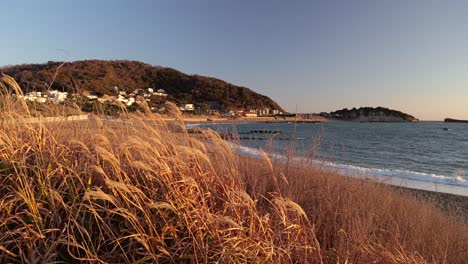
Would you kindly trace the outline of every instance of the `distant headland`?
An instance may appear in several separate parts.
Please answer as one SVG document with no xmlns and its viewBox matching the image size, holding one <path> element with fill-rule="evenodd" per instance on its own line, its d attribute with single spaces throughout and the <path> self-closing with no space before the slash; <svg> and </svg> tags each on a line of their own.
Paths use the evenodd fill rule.
<svg viewBox="0 0 468 264">
<path fill-rule="evenodd" d="M 451 123 L 468 123 L 468 120 L 463 120 L 448 118 L 444 119 L 444 122 Z"/>
<path fill-rule="evenodd" d="M 400 111 L 390 109 L 382 107 L 360 107 L 362 108 L 343 109 L 328 113 L 321 113 L 320 115 L 328 119 L 333 120 L 347 121 L 362 122 L 416 122 L 420 120 L 411 115 L 404 113 Z"/>
</svg>

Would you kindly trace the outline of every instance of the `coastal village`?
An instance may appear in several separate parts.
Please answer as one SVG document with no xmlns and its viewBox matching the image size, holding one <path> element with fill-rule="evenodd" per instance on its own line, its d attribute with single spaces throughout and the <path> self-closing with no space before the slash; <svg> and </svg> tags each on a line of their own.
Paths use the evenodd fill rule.
<svg viewBox="0 0 468 264">
<path fill-rule="evenodd" d="M 112 105 L 123 104 L 129 108 L 133 106 L 141 104 L 144 100 L 153 112 L 162 114 L 166 113 L 166 109 L 165 104 L 169 95 L 164 89 L 146 88 L 138 88 L 129 93 L 125 89 L 118 86 L 113 86 L 111 90 L 114 93 L 110 95 L 89 91 L 83 94 L 76 93 L 72 94 L 56 90 L 52 90 L 47 92 L 37 91 L 31 91 L 20 97 L 26 101 L 40 104 L 53 103 L 57 104 L 62 103 L 68 100 L 76 100 L 80 98 L 90 102 L 98 102 L 103 104 Z M 210 101 L 206 104 L 199 104 L 192 102 L 188 102 L 176 105 L 182 113 L 189 115 L 209 115 L 227 118 L 243 117 L 247 118 L 266 117 L 288 115 L 277 109 L 261 108 L 263 109 L 224 109 L 218 101 Z"/>
<path fill-rule="evenodd" d="M 329 113 L 324 112 L 317 114 L 299 113 L 293 114 L 289 113 L 285 113 L 280 110 L 267 108 L 247 109 L 226 109 L 217 101 L 209 101 L 205 103 L 186 102 L 181 104 L 177 104 L 178 109 L 183 113 L 186 118 L 193 118 L 205 116 L 209 122 L 212 118 L 221 119 L 245 119 L 263 121 L 271 120 L 305 122 L 323 122 L 329 120 L 360 121 L 361 122 L 417 122 L 418 119 L 402 112 L 380 107 L 375 108 L 367 107 L 344 109 Z M 91 91 L 86 91 L 82 94 L 78 93 L 71 94 L 57 90 L 51 90 L 47 92 L 39 91 L 31 91 L 20 97 L 24 100 L 32 103 L 43 104 L 59 104 L 68 101 L 78 101 L 85 103 L 82 105 L 99 104 L 110 106 L 124 106 L 130 111 L 137 109 L 139 105 L 147 104 L 152 112 L 164 115 L 168 113 L 166 105 L 169 100 L 170 95 L 165 89 L 145 88 L 132 89 L 130 93 L 127 89 L 117 86 L 112 86 L 110 90 L 112 94 L 107 94 Z M 92 111 L 92 108 L 83 107 L 81 110 L 88 112 Z"/>
</svg>

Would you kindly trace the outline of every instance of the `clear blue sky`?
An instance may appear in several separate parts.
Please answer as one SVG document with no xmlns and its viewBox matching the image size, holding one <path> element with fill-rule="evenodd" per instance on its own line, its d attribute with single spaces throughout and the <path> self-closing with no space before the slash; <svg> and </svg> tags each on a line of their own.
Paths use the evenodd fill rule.
<svg viewBox="0 0 468 264">
<path fill-rule="evenodd" d="M 246 86 L 273 98 L 290 111 L 311 112 L 329 111 L 354 106 L 384 106 L 404 111 L 423 119 L 440 119 L 445 117 L 468 118 L 468 1 L 402 0 L 358 0 L 288 1 L 208 0 L 114 1 L 16 0 L 0 2 L 0 65 L 27 63 L 42 63 L 51 60 L 110 59 L 127 59 L 176 68 L 187 73 L 217 77 L 236 84 Z"/>
</svg>

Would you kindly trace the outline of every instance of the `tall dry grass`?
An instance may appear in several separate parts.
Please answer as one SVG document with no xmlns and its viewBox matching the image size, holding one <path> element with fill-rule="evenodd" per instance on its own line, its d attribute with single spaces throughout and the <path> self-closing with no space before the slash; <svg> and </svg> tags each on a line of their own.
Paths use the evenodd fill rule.
<svg viewBox="0 0 468 264">
<path fill-rule="evenodd" d="M 144 113 L 133 115 L 123 113 L 120 119 L 107 120 L 93 115 L 89 121 L 33 124 L 22 122 L 32 114 L 27 105 L 11 96 L 9 92 L 2 92 L 0 100 L 0 263 L 76 263 L 80 262 L 99 263 L 366 263 L 464 263 L 468 250 L 468 228 L 461 219 L 443 213 L 434 207 L 410 197 L 403 197 L 383 186 L 342 177 L 298 164 L 275 164 L 266 153 L 262 159 L 241 158 L 215 132 L 205 131 L 196 137 L 187 134 L 182 123 L 167 124 L 156 115 Z M 20 91 L 13 79 L 1 76 L 0 88 Z"/>
</svg>

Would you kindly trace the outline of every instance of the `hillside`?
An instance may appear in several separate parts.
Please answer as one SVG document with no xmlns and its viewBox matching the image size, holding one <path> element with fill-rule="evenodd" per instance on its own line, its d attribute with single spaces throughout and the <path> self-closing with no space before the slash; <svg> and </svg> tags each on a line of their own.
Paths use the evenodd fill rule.
<svg viewBox="0 0 468 264">
<path fill-rule="evenodd" d="M 113 94 L 112 86 L 122 87 L 128 92 L 132 91 L 137 88 L 144 88 L 151 87 L 157 89 L 164 89 L 168 94 L 168 99 L 176 103 L 192 103 L 205 107 L 209 102 L 217 101 L 222 108 L 226 110 L 259 109 L 268 108 L 283 111 L 277 103 L 268 97 L 257 93 L 248 88 L 234 85 L 219 79 L 196 75 L 189 75 L 174 69 L 151 65 L 135 61 L 115 61 L 88 60 L 84 61 L 78 61 L 62 64 L 62 62 L 49 62 L 45 64 L 28 64 L 4 67 L 0 70 L 15 78 L 22 88 L 28 91 L 42 91 L 47 89 L 49 84 L 53 83 L 51 88 L 63 91 L 83 93 L 87 91 L 91 91 L 106 94 Z"/>
<path fill-rule="evenodd" d="M 333 119 L 347 121 L 374 122 L 415 122 L 419 120 L 415 117 L 400 111 L 390 109 L 382 107 L 375 107 L 377 108 L 369 107 L 362 107 L 358 109 L 357 108 L 337 110 L 333 112 L 321 114 L 322 116 Z"/>
</svg>

